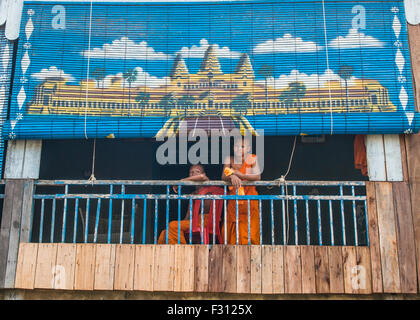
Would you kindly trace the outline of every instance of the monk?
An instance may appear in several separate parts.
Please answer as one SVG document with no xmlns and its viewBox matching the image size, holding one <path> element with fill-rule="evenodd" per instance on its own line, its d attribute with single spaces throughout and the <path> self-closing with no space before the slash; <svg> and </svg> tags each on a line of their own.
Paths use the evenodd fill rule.
<svg viewBox="0 0 420 320">
<path fill-rule="evenodd" d="M 230 157 L 225 160 L 222 176 L 222 180 L 233 184 L 229 189 L 229 195 L 235 195 L 237 191 L 239 195 L 258 195 L 255 186 L 242 186 L 242 181 L 256 181 L 261 180 L 261 176 L 260 169 L 258 165 L 257 156 L 251 153 L 251 148 L 248 140 L 243 139 L 239 142 L 235 141 L 234 150 L 234 157 Z M 250 234 L 248 235 L 248 200 L 238 200 L 238 218 L 239 240 L 238 244 L 248 244 L 248 237 L 250 235 L 251 244 L 260 244 L 259 205 L 257 200 L 250 200 Z M 226 225 L 222 227 L 226 229 L 227 240 L 227 244 L 237 244 L 236 200 L 228 200 Z M 234 158 L 241 159 L 240 163 L 234 163 Z M 225 232 L 223 228 L 222 235 L 224 236 Z"/>
<path fill-rule="evenodd" d="M 191 181 L 202 182 L 210 180 L 206 175 L 203 166 L 198 164 L 190 167 L 189 176 L 185 178 L 181 179 L 181 181 Z M 190 226 L 190 210 L 188 209 L 187 213 L 184 219 L 180 221 L 180 244 L 187 244 L 184 234 L 189 232 Z M 178 221 L 174 220 L 169 223 L 168 230 L 168 244 L 178 244 Z M 204 221 L 207 221 L 207 217 L 209 212 L 210 212 L 211 200 L 204 200 L 203 205 Z M 166 244 L 166 230 L 163 230 L 160 235 L 158 239 L 158 244 Z M 197 194 L 202 187 L 200 186 L 196 186 L 196 190 L 191 194 Z M 199 219 L 199 225 L 201 228 L 201 219 Z M 174 191 L 177 192 L 177 188 L 174 187 Z"/>
</svg>

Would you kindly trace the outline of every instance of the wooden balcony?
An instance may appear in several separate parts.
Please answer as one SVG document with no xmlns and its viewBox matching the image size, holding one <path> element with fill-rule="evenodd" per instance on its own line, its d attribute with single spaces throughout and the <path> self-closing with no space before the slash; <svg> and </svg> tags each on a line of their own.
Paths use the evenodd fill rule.
<svg viewBox="0 0 420 320">
<path fill-rule="evenodd" d="M 15 207 L 13 212 L 22 211 L 22 220 L 11 224 L 10 239 L 19 239 L 13 235 L 14 230 L 20 233 L 20 241 L 13 242 L 9 239 L 8 258 L 2 280 L 4 288 L 29 290 L 46 289 L 77 291 L 88 291 L 175 292 L 249 294 L 383 294 L 388 293 L 411 294 L 418 293 L 415 242 L 409 184 L 405 182 L 366 182 L 367 223 L 368 245 L 325 243 L 319 245 L 300 243 L 275 243 L 265 242 L 261 245 L 198 244 L 176 245 L 135 242 L 131 243 L 86 243 L 82 240 L 68 243 L 47 236 L 41 244 L 37 239 L 30 240 L 27 218 L 33 214 L 24 208 L 33 207 L 25 204 Z M 30 193 L 30 188 L 23 188 L 22 194 L 14 193 L 15 197 L 25 198 L 32 203 L 38 195 Z M 19 180 L 6 183 L 5 199 L 11 196 L 12 184 L 23 184 Z M 17 248 L 15 259 L 13 255 L 14 244 Z M 4 216 L 3 223 L 7 222 Z"/>
</svg>

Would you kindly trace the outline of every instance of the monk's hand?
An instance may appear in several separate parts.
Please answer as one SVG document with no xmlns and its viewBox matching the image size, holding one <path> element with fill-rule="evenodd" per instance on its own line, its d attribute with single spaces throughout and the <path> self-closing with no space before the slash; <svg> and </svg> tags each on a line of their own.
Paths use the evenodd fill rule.
<svg viewBox="0 0 420 320">
<path fill-rule="evenodd" d="M 178 193 L 178 186 L 176 185 L 175 184 L 172 188 L 175 193 Z"/>
<path fill-rule="evenodd" d="M 231 182 L 233 186 L 237 189 L 239 189 L 241 186 L 241 182 L 242 182 L 240 178 L 234 174 L 233 173 L 230 177 Z"/>
</svg>

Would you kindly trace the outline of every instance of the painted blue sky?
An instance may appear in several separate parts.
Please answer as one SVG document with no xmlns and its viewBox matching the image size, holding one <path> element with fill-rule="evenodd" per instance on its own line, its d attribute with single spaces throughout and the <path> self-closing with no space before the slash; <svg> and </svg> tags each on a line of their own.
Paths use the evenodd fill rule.
<svg viewBox="0 0 420 320">
<path fill-rule="evenodd" d="M 106 4 L 94 3 L 92 15 L 92 31 L 89 55 L 89 3 L 62 3 L 65 9 L 65 29 L 52 29 L 53 6 L 60 3 L 25 3 L 18 57 L 18 61 L 23 58 L 25 39 L 25 25 L 29 18 L 28 10 L 32 9 L 34 29 L 30 39 L 31 47 L 28 51 L 31 60 L 27 75 L 26 93 L 30 96 L 34 87 L 47 77 L 62 74 L 75 84 L 86 78 L 87 56 L 90 55 L 90 70 L 100 67 L 105 69 L 109 77 L 133 68 L 140 70 L 138 84 L 159 85 L 164 83 L 176 54 L 181 52 L 191 73 L 197 73 L 204 52 L 209 44 L 217 46 L 222 70 L 226 73 L 232 72 L 238 62 L 241 53 L 249 53 L 255 72 L 264 64 L 274 65 L 274 75 L 271 84 L 281 89 L 289 81 L 301 80 L 312 86 L 322 85 L 328 78 L 335 79 L 340 65 L 351 65 L 354 69 L 354 77 L 364 79 L 375 79 L 388 88 L 391 100 L 399 107 L 398 97 L 401 86 L 398 80 L 399 71 L 395 63 L 396 41 L 392 26 L 395 13 L 391 9 L 397 6 L 399 21 L 404 21 L 402 2 L 325 2 L 326 40 L 325 35 L 322 2 L 272 2 L 251 1 L 243 2 L 184 4 Z M 407 80 L 406 87 L 410 99 L 408 109 L 413 107 L 410 69 L 405 25 L 401 25 L 402 52 L 405 59 L 404 73 Z M 351 25 L 355 15 L 351 9 L 356 5 L 363 5 L 366 13 L 365 29 L 356 29 Z M 264 79 L 256 72 L 257 81 Z M 327 45 L 328 54 L 329 72 L 327 66 Z"/>
</svg>

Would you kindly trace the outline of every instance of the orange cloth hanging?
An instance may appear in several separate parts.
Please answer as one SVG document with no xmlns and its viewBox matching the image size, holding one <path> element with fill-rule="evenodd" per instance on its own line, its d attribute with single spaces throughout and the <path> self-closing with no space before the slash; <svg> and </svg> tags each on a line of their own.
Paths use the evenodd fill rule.
<svg viewBox="0 0 420 320">
<path fill-rule="evenodd" d="M 355 168 L 361 170 L 362 175 L 367 176 L 367 161 L 366 152 L 365 141 L 364 143 L 365 136 L 363 135 L 355 135 L 354 144 L 354 156 Z"/>
</svg>

